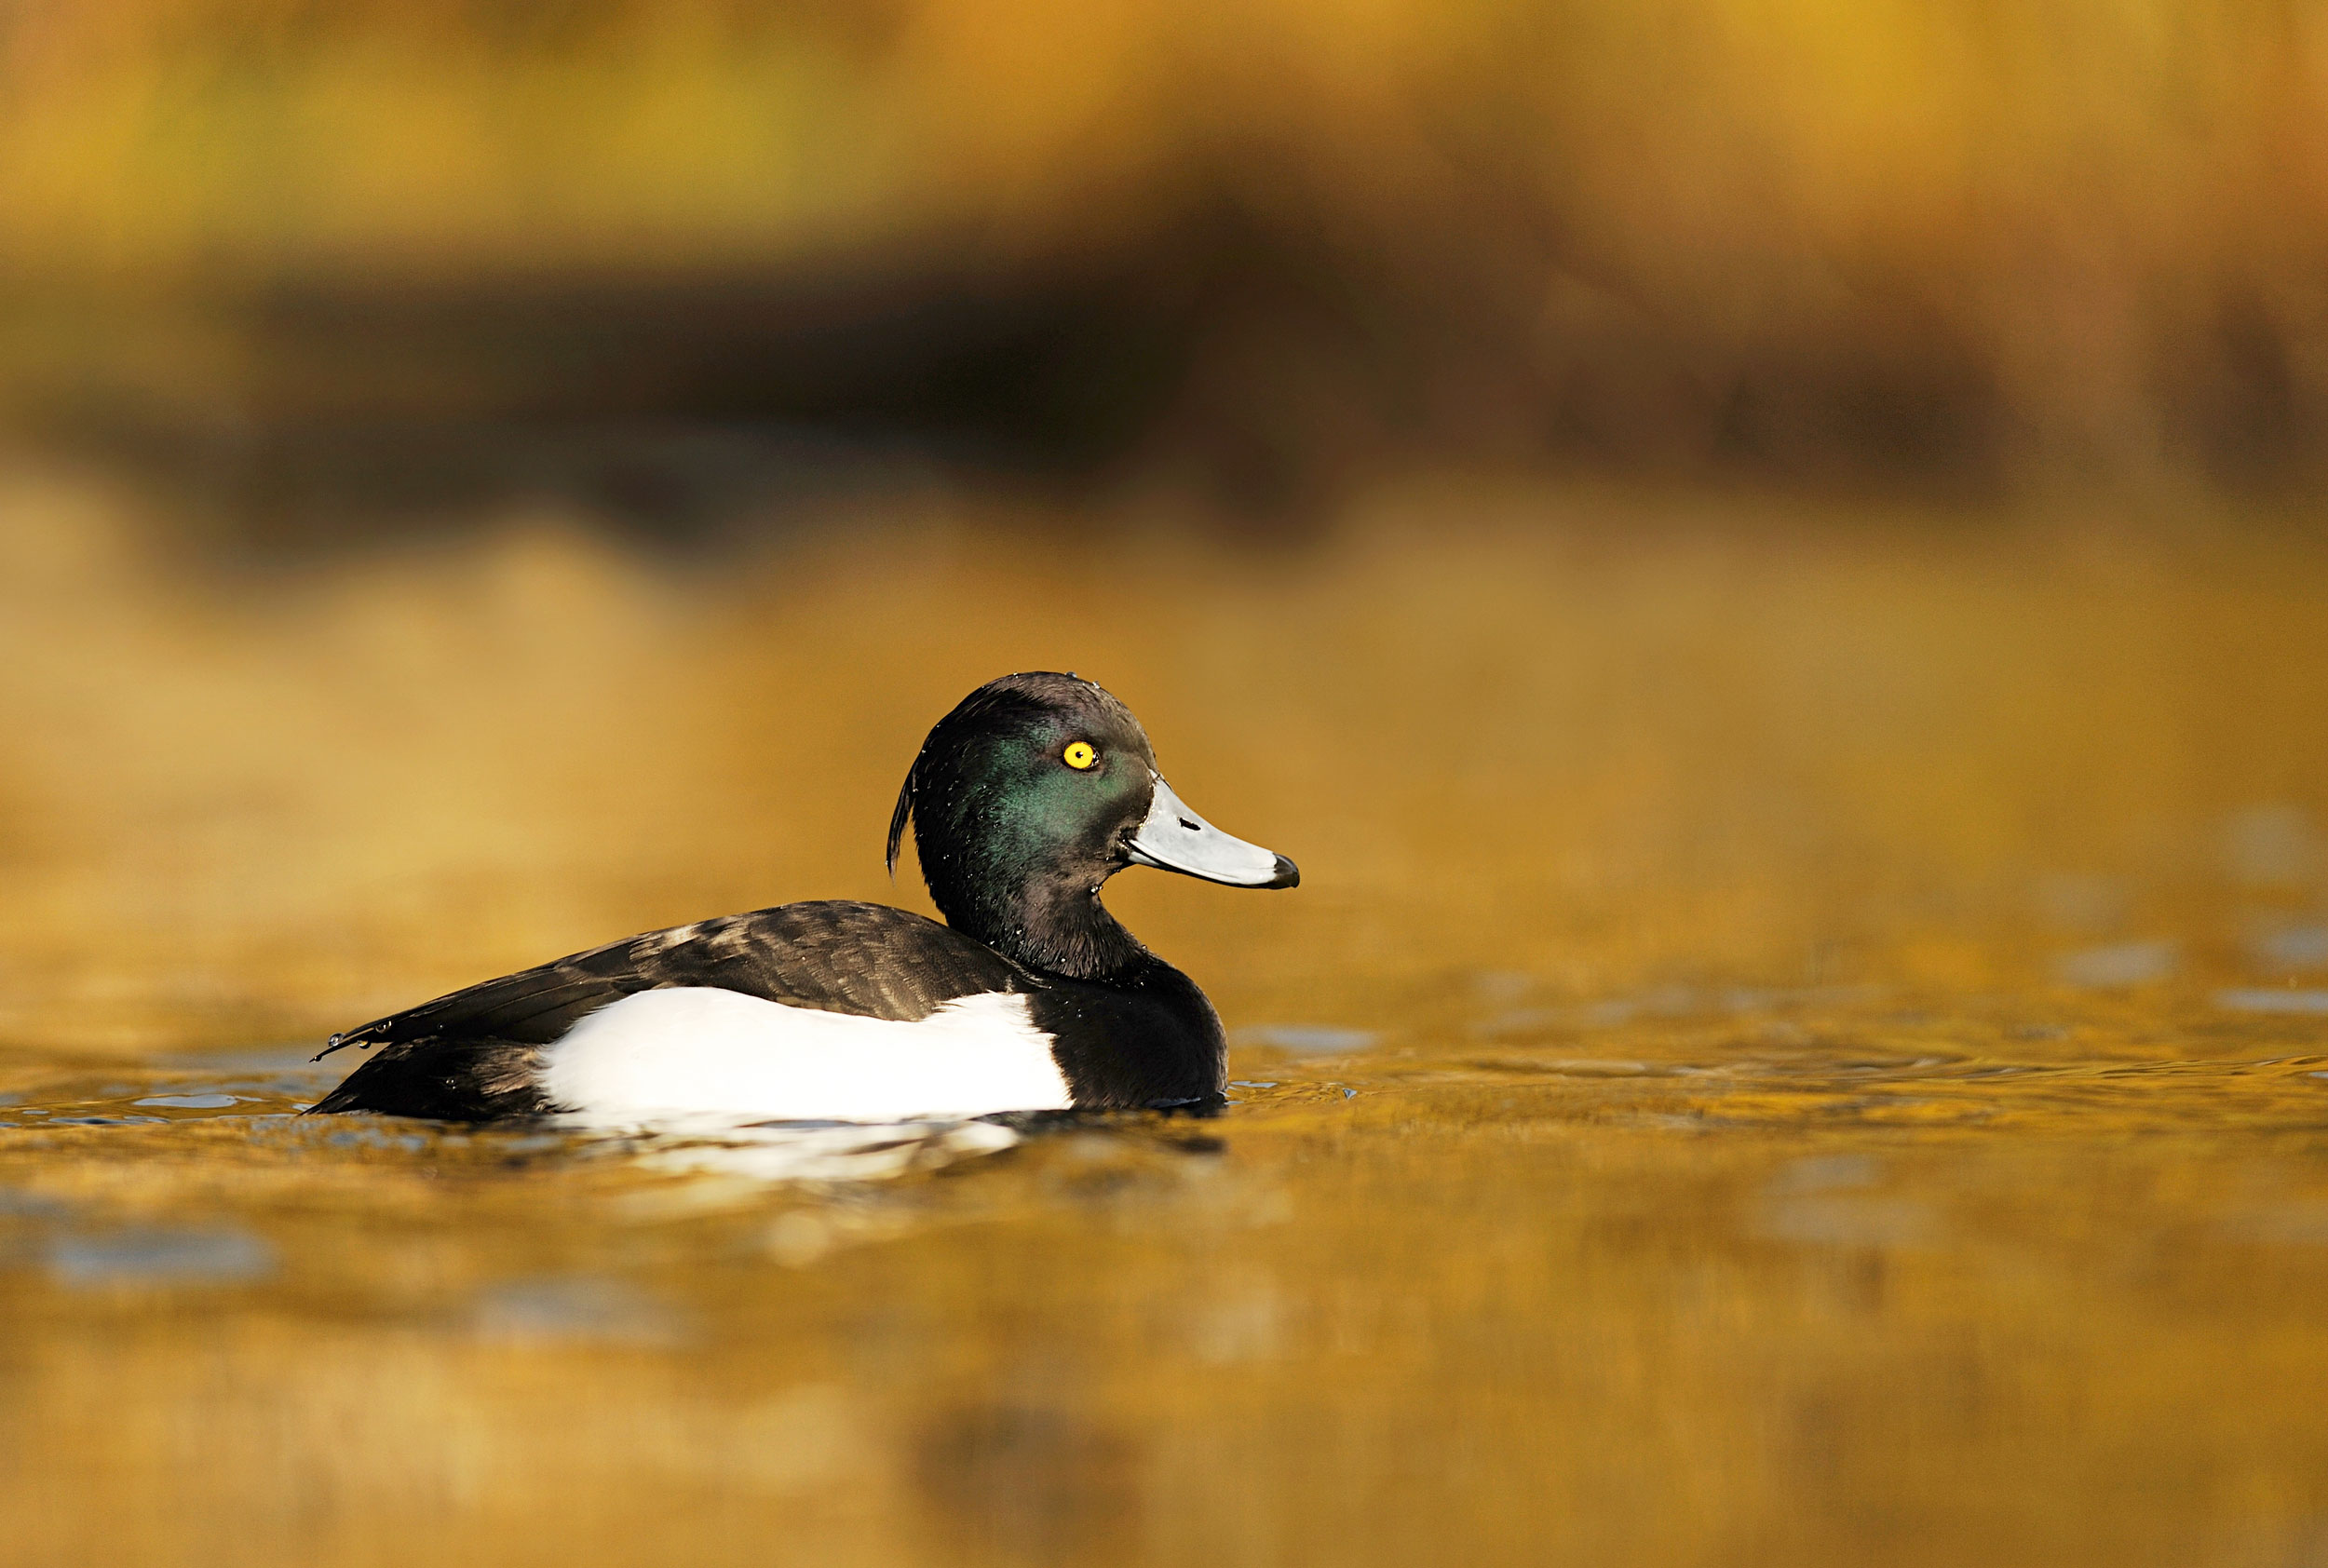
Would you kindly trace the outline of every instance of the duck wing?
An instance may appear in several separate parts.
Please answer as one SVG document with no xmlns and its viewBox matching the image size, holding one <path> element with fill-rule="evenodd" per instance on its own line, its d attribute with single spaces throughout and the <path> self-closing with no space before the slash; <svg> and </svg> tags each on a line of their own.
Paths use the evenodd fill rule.
<svg viewBox="0 0 2328 1568">
<path fill-rule="evenodd" d="M 966 995 L 1026 989 L 1021 972 L 992 950 L 923 916 L 883 905 L 846 901 L 816 901 L 785 905 L 640 935 L 468 987 L 332 1036 L 322 1055 L 354 1044 L 385 1047 L 312 1109 L 318 1113 L 362 1110 L 448 1119 L 490 1119 L 547 1110 L 537 1086 L 544 1048 L 597 1008 L 640 991 L 673 987 L 722 988 L 789 1006 L 900 1021 L 924 1020 L 947 1002 Z"/>
</svg>

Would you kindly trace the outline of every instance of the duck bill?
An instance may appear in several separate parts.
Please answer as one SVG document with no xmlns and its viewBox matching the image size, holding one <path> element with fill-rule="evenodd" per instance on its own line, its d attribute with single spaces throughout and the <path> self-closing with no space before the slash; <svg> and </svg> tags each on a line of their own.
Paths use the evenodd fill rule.
<svg viewBox="0 0 2328 1568">
<path fill-rule="evenodd" d="M 1179 799 L 1160 777 L 1156 777 L 1152 803 L 1146 817 L 1126 842 L 1131 863 L 1174 872 L 1227 885 L 1272 888 L 1292 887 L 1299 883 L 1299 870 L 1290 858 L 1232 836 L 1208 824 Z"/>
</svg>

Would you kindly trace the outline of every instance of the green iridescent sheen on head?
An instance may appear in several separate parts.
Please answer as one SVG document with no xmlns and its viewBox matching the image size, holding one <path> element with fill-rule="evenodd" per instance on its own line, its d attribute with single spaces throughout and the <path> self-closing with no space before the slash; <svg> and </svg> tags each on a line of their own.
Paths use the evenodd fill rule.
<svg viewBox="0 0 2328 1568">
<path fill-rule="evenodd" d="M 949 923 L 1006 951 L 1031 943 L 1040 948 L 1043 926 L 1064 918 L 1075 900 L 1093 900 L 1101 884 L 1129 862 L 1123 841 L 1146 812 L 1155 780 L 1154 753 L 1138 722 L 1121 703 L 1097 685 L 1070 675 L 1038 672 L 1006 677 L 977 690 L 933 728 L 907 778 L 892 819 L 889 850 L 891 867 L 910 816 L 926 880 Z M 1065 750 L 1076 741 L 1090 745 L 1096 755 L 1088 768 L 1070 765 Z"/>
</svg>

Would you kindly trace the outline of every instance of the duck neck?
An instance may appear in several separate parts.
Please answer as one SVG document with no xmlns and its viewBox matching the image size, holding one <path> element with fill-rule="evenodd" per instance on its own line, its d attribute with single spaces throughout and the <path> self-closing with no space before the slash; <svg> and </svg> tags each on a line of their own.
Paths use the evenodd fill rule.
<svg viewBox="0 0 2328 1568">
<path fill-rule="evenodd" d="M 932 885 L 932 896 L 951 926 L 1025 967 L 1077 980 L 1103 982 L 1126 980 L 1159 962 L 1102 905 L 1099 887 L 1073 878 L 1041 879 L 992 896 Z"/>
</svg>

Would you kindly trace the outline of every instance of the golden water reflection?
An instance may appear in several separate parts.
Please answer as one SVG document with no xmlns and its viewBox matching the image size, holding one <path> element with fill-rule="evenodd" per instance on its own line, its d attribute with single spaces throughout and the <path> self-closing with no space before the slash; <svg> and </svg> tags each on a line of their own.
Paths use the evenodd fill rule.
<svg viewBox="0 0 2328 1568">
<path fill-rule="evenodd" d="M 2210 546 L 2090 519 L 1824 517 L 1619 495 L 1422 493 L 1293 558 L 1139 532 L 1068 545 L 1036 518 L 929 518 L 721 570 L 628 560 L 560 520 L 520 520 L 487 544 L 264 577 L 162 562 L 100 495 L 42 491 L 117 532 L 16 529 L 6 586 L 6 995 L 0 1033 L 0 1495 L 11 1561 L 1466 1562 L 2328 1562 L 2328 916 L 2321 864 L 2328 557 L 2259 536 Z M 1222 1118 L 1033 1128 L 1010 1148 L 928 1145 L 879 1180 L 778 1183 L 682 1150 L 293 1114 L 343 1071 L 291 1044 L 424 993 L 629 929 L 795 896 L 877 896 L 885 804 L 922 725 L 979 677 L 1042 664 L 1082 669 L 1135 704 L 1181 790 L 1214 820 L 1301 858 L 1305 887 L 1267 898 L 1128 875 L 1115 904 L 1212 991 L 1234 1032 L 1235 1103 Z"/>
</svg>

